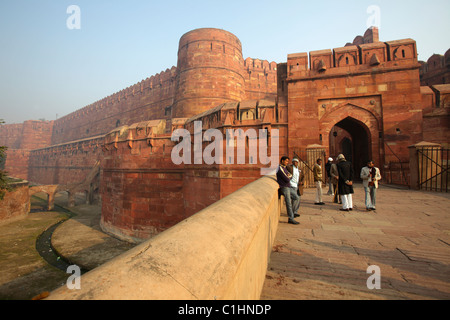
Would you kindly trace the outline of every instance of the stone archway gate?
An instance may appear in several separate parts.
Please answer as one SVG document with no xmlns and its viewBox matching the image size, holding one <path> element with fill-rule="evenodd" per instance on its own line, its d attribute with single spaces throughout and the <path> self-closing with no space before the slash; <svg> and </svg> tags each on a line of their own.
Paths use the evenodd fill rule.
<svg viewBox="0 0 450 320">
<path fill-rule="evenodd" d="M 86 202 L 90 204 L 92 203 L 93 196 L 93 192 L 97 189 L 99 185 L 99 181 L 98 176 L 100 172 L 100 161 L 97 161 L 96 163 L 84 180 L 80 183 L 76 183 L 64 185 L 42 185 L 34 186 L 30 187 L 29 192 L 29 201 L 31 201 L 31 196 L 37 193 L 42 192 L 48 194 L 47 205 L 47 210 L 53 210 L 54 206 L 54 201 L 56 193 L 65 191 L 68 192 L 68 207 L 75 206 L 75 194 L 83 191 L 86 195 Z"/>
<path fill-rule="evenodd" d="M 58 185 L 43 185 L 41 186 L 33 186 L 29 188 L 29 201 L 31 201 L 31 196 L 37 193 L 38 193 L 42 192 L 47 194 L 48 195 L 47 202 L 47 210 L 53 210 L 54 206 L 54 201 L 55 195 L 58 191 Z"/>
</svg>

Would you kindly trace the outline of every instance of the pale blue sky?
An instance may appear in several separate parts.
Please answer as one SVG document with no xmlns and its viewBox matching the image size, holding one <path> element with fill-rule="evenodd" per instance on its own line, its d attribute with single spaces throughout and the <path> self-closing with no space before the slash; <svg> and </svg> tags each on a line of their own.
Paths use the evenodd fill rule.
<svg viewBox="0 0 450 320">
<path fill-rule="evenodd" d="M 209 27 L 224 29 L 233 33 L 241 40 L 244 58 L 250 57 L 285 63 L 287 54 L 341 47 L 364 33 L 372 14 L 367 12 L 368 7 L 374 5 L 380 9 L 380 40 L 385 41 L 412 38 L 417 41 L 419 60 L 426 60 L 434 53 L 444 54 L 450 47 L 450 0 L 430 0 L 426 1 L 408 0 L 303 1 L 299 0 L 288 1 L 244 0 L 212 1 L 192 0 L 188 1 L 94 0 L 1 0 L 0 5 L 0 115 L 7 123 L 20 123 L 26 120 L 43 118 L 53 120 L 81 108 L 177 64 L 178 39 L 185 33 L 196 28 Z M 77 5 L 81 12 L 81 30 L 69 30 L 65 21 L 71 16 L 66 12 L 69 5 Z"/>
</svg>

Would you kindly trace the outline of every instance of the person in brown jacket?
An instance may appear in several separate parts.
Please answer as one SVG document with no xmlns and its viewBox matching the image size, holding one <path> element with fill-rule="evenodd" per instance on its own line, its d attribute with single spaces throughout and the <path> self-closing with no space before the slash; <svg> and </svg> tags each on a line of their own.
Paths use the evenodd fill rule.
<svg viewBox="0 0 450 320">
<path fill-rule="evenodd" d="M 333 186 L 334 192 L 333 202 L 335 203 L 339 203 L 340 205 L 341 201 L 340 196 L 338 190 L 338 183 L 339 177 L 337 165 L 336 163 L 332 163 L 330 170 L 330 176 L 331 182 Z"/>
<path fill-rule="evenodd" d="M 321 159 L 317 159 L 316 163 L 314 166 L 313 170 L 314 180 L 316 187 L 316 193 L 315 204 L 318 205 L 322 205 L 326 204 L 322 201 L 322 166 L 321 168 L 322 161 Z"/>
</svg>

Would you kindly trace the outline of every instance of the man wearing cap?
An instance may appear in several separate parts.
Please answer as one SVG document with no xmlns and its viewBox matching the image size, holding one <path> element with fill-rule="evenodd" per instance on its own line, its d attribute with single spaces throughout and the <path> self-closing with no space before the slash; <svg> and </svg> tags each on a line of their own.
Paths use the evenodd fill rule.
<svg viewBox="0 0 450 320">
<path fill-rule="evenodd" d="M 322 205 L 326 204 L 322 201 L 322 166 L 321 168 L 322 163 L 322 159 L 317 159 L 315 164 L 313 168 L 313 172 L 314 180 L 316 187 L 316 192 L 315 205 Z"/>
<path fill-rule="evenodd" d="M 332 165 L 333 159 L 334 158 L 329 157 L 327 163 L 325 164 L 325 168 L 328 181 L 329 187 L 327 194 L 328 195 L 333 195 L 334 193 L 332 181 L 330 171 Z"/>
<path fill-rule="evenodd" d="M 339 210 L 344 211 L 350 211 L 353 209 L 352 196 L 354 192 L 353 187 L 353 183 L 354 173 L 352 163 L 346 160 L 343 154 L 339 154 L 337 158 L 338 164 L 337 163 L 339 179 L 338 184 L 338 190 L 342 201 L 343 207 Z"/>
<path fill-rule="evenodd" d="M 333 185 L 334 191 L 334 193 L 333 202 L 341 204 L 341 198 L 339 194 L 338 188 L 338 184 L 339 176 L 337 165 L 338 164 L 334 163 L 331 166 L 330 171 L 331 181 Z"/>
<path fill-rule="evenodd" d="M 287 166 L 287 169 L 292 176 L 290 182 L 290 186 L 292 205 L 292 209 L 295 217 L 299 217 L 298 211 L 300 204 L 300 198 L 301 194 L 300 189 L 303 185 L 304 181 L 304 176 L 299 166 L 299 159 L 295 157 L 292 161 L 292 164 Z"/>
</svg>

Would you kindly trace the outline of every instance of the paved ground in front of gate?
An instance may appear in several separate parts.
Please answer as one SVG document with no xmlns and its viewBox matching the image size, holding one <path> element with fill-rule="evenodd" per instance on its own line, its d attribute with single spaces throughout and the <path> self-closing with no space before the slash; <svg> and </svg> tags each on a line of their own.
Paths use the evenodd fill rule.
<svg viewBox="0 0 450 320">
<path fill-rule="evenodd" d="M 355 208 L 349 213 L 339 211 L 340 205 L 331 202 L 331 196 L 324 195 L 325 205 L 321 206 L 314 205 L 314 189 L 307 189 L 302 199 L 300 225 L 287 224 L 287 212 L 283 209 L 266 277 L 261 299 L 430 299 L 450 299 L 450 194 L 406 190 L 383 186 L 378 189 L 377 202 L 377 210 L 373 212 L 366 212 L 364 202 L 364 193 L 362 185 L 357 185 L 353 196 Z M 378 266 L 381 289 L 369 289 L 366 283 L 375 284 L 375 273 L 368 273 L 368 266 Z"/>
</svg>

